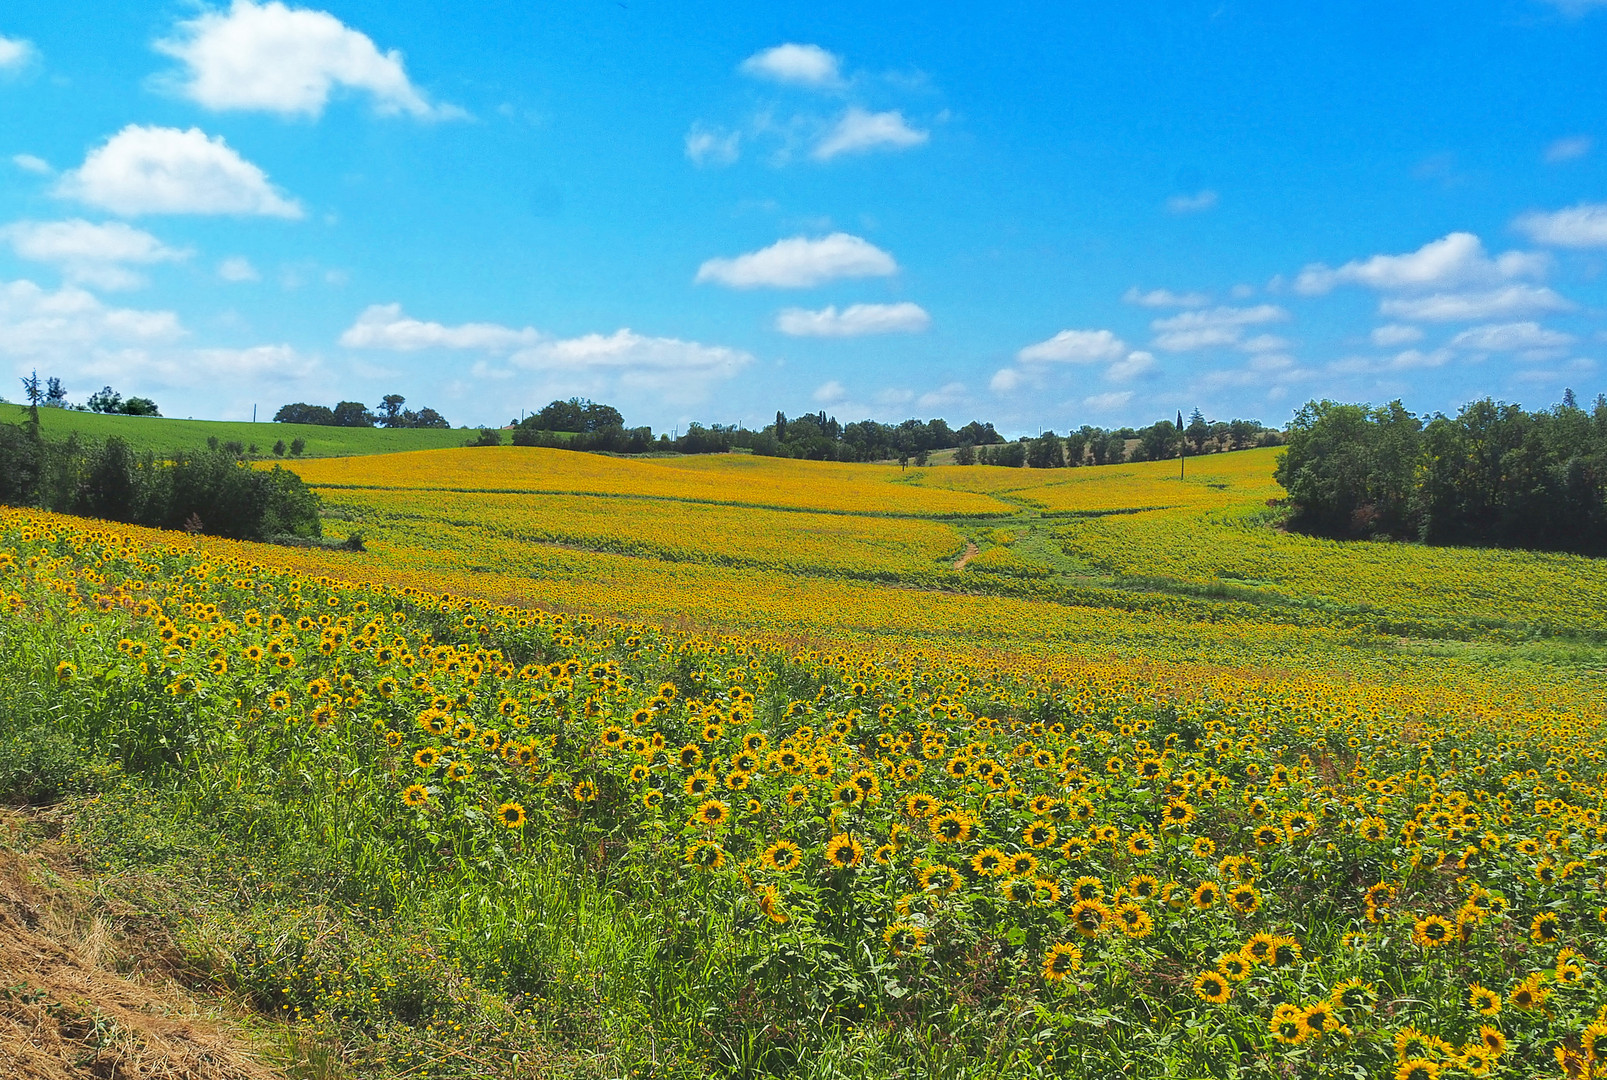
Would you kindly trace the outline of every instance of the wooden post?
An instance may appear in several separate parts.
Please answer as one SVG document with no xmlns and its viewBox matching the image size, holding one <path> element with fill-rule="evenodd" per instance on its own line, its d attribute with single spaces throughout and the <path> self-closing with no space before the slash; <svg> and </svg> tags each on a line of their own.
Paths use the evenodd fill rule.
<svg viewBox="0 0 1607 1080">
<path fill-rule="evenodd" d="M 1186 439 L 1183 433 L 1183 419 L 1180 409 L 1177 414 L 1177 426 L 1179 435 L 1180 447 L 1179 451 L 1180 469 L 1179 477 L 1181 482 L 1184 478 L 1184 470 L 1185 466 L 1184 461 L 1186 453 Z"/>
</svg>

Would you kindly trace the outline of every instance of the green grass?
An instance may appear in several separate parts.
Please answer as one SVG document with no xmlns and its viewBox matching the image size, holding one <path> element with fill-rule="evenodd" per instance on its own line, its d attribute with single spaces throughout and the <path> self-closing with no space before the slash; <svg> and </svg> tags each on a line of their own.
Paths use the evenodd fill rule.
<svg viewBox="0 0 1607 1080">
<path fill-rule="evenodd" d="M 302 457 L 352 456 L 459 447 L 477 434 L 477 429 L 373 429 L 284 424 L 119 416 L 55 409 L 41 409 L 41 425 L 46 438 L 63 439 L 76 432 L 80 439 L 100 441 L 115 435 L 125 439 L 135 450 L 162 453 L 204 447 L 212 436 L 222 442 L 237 441 L 249 448 L 253 443 L 261 456 L 273 457 L 273 443 L 282 439 L 287 446 L 298 437 L 307 442 Z M 0 403 L 0 422 L 18 424 L 27 422 L 28 410 L 21 406 Z"/>
</svg>

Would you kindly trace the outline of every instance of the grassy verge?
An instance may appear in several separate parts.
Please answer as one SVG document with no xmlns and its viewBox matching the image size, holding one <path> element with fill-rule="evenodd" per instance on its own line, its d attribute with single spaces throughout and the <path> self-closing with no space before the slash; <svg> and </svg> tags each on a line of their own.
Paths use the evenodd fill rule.
<svg viewBox="0 0 1607 1080">
<path fill-rule="evenodd" d="M 40 409 L 41 427 L 46 438 L 63 439 L 75 434 L 82 440 L 100 441 L 112 436 L 122 437 L 138 452 L 150 451 L 159 454 L 204 448 L 212 437 L 221 443 L 238 442 L 263 457 L 273 457 L 273 445 L 281 440 L 288 446 L 298 438 L 305 440 L 304 457 L 338 457 L 460 447 L 477 433 L 461 429 L 407 429 L 347 428 L 262 422 L 258 423 L 107 415 L 58 409 Z M 28 410 L 21 406 L 0 403 L 0 423 L 22 424 L 28 420 Z"/>
</svg>

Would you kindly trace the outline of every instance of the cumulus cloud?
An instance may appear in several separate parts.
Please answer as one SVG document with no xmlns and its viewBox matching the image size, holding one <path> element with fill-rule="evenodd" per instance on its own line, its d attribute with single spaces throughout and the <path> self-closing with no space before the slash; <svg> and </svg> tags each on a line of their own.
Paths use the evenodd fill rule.
<svg viewBox="0 0 1607 1080">
<path fill-rule="evenodd" d="M 186 334 L 176 314 L 172 312 L 109 307 L 89 291 L 72 284 L 51 292 L 26 279 L 0 284 L 0 353 L 19 359 L 58 360 L 94 347 L 164 344 L 174 342 Z"/>
<path fill-rule="evenodd" d="M 261 279 L 257 270 L 249 260 L 241 256 L 227 257 L 219 263 L 217 270 L 218 277 L 225 281 L 233 283 L 253 282 Z"/>
<path fill-rule="evenodd" d="M 701 265 L 694 280 L 700 283 L 709 281 L 735 288 L 775 287 L 780 288 L 808 288 L 834 279 L 892 275 L 899 269 L 892 256 L 861 238 L 839 232 L 817 239 L 798 236 L 781 240 L 763 249 L 731 258 L 711 258 Z"/>
<path fill-rule="evenodd" d="M 1155 367 L 1156 357 L 1147 351 L 1135 350 L 1110 365 L 1106 371 L 1106 378 L 1114 382 L 1126 382 L 1149 372 Z"/>
<path fill-rule="evenodd" d="M 18 168 L 24 171 L 40 175 L 48 175 L 54 172 L 47 161 L 35 155 L 26 153 L 19 153 L 12 156 L 11 161 Z"/>
<path fill-rule="evenodd" d="M 515 352 L 509 359 L 515 367 L 552 376 L 587 374 L 616 374 L 624 387 L 656 390 L 683 400 L 697 397 L 709 382 L 733 377 L 754 361 L 752 355 L 742 350 L 667 337 L 644 336 L 624 327 L 608 335 L 594 333 L 573 338 L 548 341 Z"/>
<path fill-rule="evenodd" d="M 1019 349 L 1017 356 L 1020 367 L 997 370 L 989 385 L 997 393 L 1010 393 L 1025 385 L 1041 387 L 1049 383 L 1058 365 L 1105 365 L 1104 378 L 1116 382 L 1128 382 L 1149 372 L 1156 366 L 1155 357 L 1150 352 L 1130 350 L 1125 342 L 1110 330 L 1063 330 L 1047 340 Z"/>
<path fill-rule="evenodd" d="M 1387 324 L 1374 328 L 1369 336 L 1373 344 L 1382 347 L 1390 347 L 1420 341 L 1424 335 L 1419 327 L 1401 324 Z"/>
<path fill-rule="evenodd" d="M 1014 368 L 1004 368 L 996 371 L 990 381 L 990 389 L 996 393 L 1010 393 L 1018 388 L 1022 380 L 1021 372 Z"/>
<path fill-rule="evenodd" d="M 1154 308 L 1180 307 L 1185 308 L 1202 307 L 1210 302 L 1210 297 L 1203 293 L 1197 292 L 1178 293 L 1164 288 L 1142 291 L 1135 286 L 1128 289 L 1122 298 L 1125 303 Z"/>
<path fill-rule="evenodd" d="M 1127 345 L 1110 330 L 1067 330 L 1059 332 L 1049 339 L 1020 349 L 1017 355 L 1018 360 L 1029 363 L 1048 362 L 1090 363 L 1105 362 L 1119 359 L 1127 353 Z"/>
<path fill-rule="evenodd" d="M 784 309 L 777 317 L 776 328 L 783 333 L 793 336 L 824 337 L 851 337 L 875 334 L 898 333 L 916 333 L 926 330 L 930 324 L 930 315 L 912 301 L 893 304 L 854 304 L 840 311 L 833 305 L 817 311 L 798 308 Z"/>
<path fill-rule="evenodd" d="M 1580 203 L 1575 206 L 1549 213 L 1533 211 L 1520 216 L 1513 224 L 1537 243 L 1566 248 L 1584 248 L 1607 247 L 1607 203 Z"/>
<path fill-rule="evenodd" d="M 172 412 L 172 395 L 193 392 L 196 387 L 221 385 L 246 394 L 254 384 L 272 383 L 283 393 L 283 384 L 312 379 L 320 371 L 320 362 L 287 345 L 274 344 L 237 348 L 197 348 L 186 343 L 189 333 L 174 312 L 112 306 L 75 283 L 51 291 L 27 280 L 0 282 L 0 358 L 21 370 L 35 367 L 63 378 L 74 393 L 107 384 L 136 388 L 141 393 L 163 392 L 162 405 Z"/>
<path fill-rule="evenodd" d="M 400 303 L 370 305 L 341 336 L 339 342 L 343 347 L 407 352 L 436 348 L 504 352 L 538 344 L 544 336 L 532 327 L 516 329 L 492 323 L 468 323 L 452 326 L 420 320 L 403 315 Z"/>
<path fill-rule="evenodd" d="M 192 253 L 166 246 L 152 234 L 120 222 L 94 223 L 81 219 L 50 222 L 19 222 L 0 228 L 0 239 L 7 243 L 20 258 L 57 267 L 68 281 L 109 289 L 136 288 L 146 283 L 146 278 L 128 267 L 178 261 L 186 258 Z"/>
<path fill-rule="evenodd" d="M 1325 294 L 1340 284 L 1356 284 L 1383 291 L 1485 286 L 1520 278 L 1543 276 L 1548 264 L 1545 255 L 1512 251 L 1490 259 L 1476 234 L 1456 232 L 1422 246 L 1416 251 L 1398 255 L 1376 255 L 1364 260 L 1354 260 L 1334 269 L 1321 264 L 1308 265 L 1295 280 L 1295 291 L 1307 295 Z"/>
<path fill-rule="evenodd" d="M 1185 214 L 1202 212 L 1214 208 L 1219 200 L 1218 193 L 1208 188 L 1193 194 L 1176 195 L 1169 198 L 1166 203 L 1168 211 L 1175 214 Z"/>
<path fill-rule="evenodd" d="M 302 380 L 313 376 L 321 366 L 317 358 L 306 356 L 291 346 L 282 343 L 241 348 L 201 348 L 190 350 L 186 370 L 222 378 L 282 383 Z"/>
<path fill-rule="evenodd" d="M 1544 160 L 1548 163 L 1556 164 L 1578 159 L 1587 155 L 1593 147 L 1593 138 L 1583 135 L 1577 135 L 1557 139 L 1548 146 L 1544 154 Z"/>
<path fill-rule="evenodd" d="M 262 169 L 242 158 L 219 137 L 209 137 L 198 128 L 183 129 L 130 125 L 90 152 L 80 167 L 64 175 L 57 186 L 58 194 L 125 216 L 145 214 L 200 214 L 261 215 L 297 219 L 304 215 L 301 206 L 272 187 Z"/>
<path fill-rule="evenodd" d="M 1512 352 L 1566 348 L 1577 341 L 1573 335 L 1543 327 L 1534 320 L 1510 323 L 1481 325 L 1464 330 L 1451 339 L 1449 344 L 1453 347 L 1486 352 Z"/>
<path fill-rule="evenodd" d="M 1092 395 L 1084 398 L 1082 404 L 1086 407 L 1096 411 L 1107 412 L 1120 408 L 1130 402 L 1135 394 L 1131 391 L 1118 391 Z"/>
<path fill-rule="evenodd" d="M 1438 368 L 1450 362 L 1456 355 L 1448 347 L 1429 351 L 1408 349 L 1386 358 L 1353 357 L 1340 360 L 1328 365 L 1328 370 L 1338 374 L 1352 375 L 1396 373 L 1411 370 Z"/>
<path fill-rule="evenodd" d="M 904 149 L 923 144 L 929 140 L 929 132 L 911 127 L 898 110 L 876 113 L 855 106 L 849 108 L 834 126 L 813 149 L 811 157 L 824 161 L 846 153 L 857 153 L 880 149 Z"/>
<path fill-rule="evenodd" d="M 848 393 L 844 385 L 839 380 L 830 380 L 816 388 L 812 395 L 812 399 L 818 404 L 827 405 L 836 405 L 848 399 Z"/>
<path fill-rule="evenodd" d="M 967 386 L 959 382 L 949 382 L 934 390 L 921 394 L 916 400 L 917 406 L 924 410 L 938 409 L 960 404 L 968 397 Z"/>
<path fill-rule="evenodd" d="M 14 72 L 20 70 L 28 64 L 37 53 L 32 43 L 24 39 L 8 38 L 0 35 L 0 74 Z"/>
<path fill-rule="evenodd" d="M 1425 296 L 1385 298 L 1380 305 L 1381 314 L 1407 320 L 1437 322 L 1474 321 L 1573 310 L 1575 305 L 1547 287 L 1521 284 L 1491 290 L 1462 293 L 1437 293 Z"/>
<path fill-rule="evenodd" d="M 1155 346 L 1168 351 L 1187 351 L 1211 347 L 1242 345 L 1247 327 L 1286 320 L 1290 315 L 1284 308 L 1272 304 L 1263 304 L 1247 307 L 1218 306 L 1214 308 L 1182 312 L 1176 315 L 1152 321 L 1151 327 L 1156 333 Z"/>
<path fill-rule="evenodd" d="M 439 119 L 465 115 L 456 107 L 433 105 L 409 80 L 399 51 L 381 52 L 370 38 L 326 12 L 290 7 L 276 0 L 261 5 L 250 0 L 235 0 L 227 11 L 208 10 L 178 25 L 176 37 L 156 42 L 156 48 L 185 65 L 177 84 L 183 95 L 211 110 L 262 110 L 288 116 L 319 117 L 335 89 L 343 89 L 367 94 L 377 112 L 384 115 L 407 114 L 423 119 Z"/>
<path fill-rule="evenodd" d="M 726 132 L 705 127 L 701 124 L 694 124 L 685 137 L 684 146 L 686 157 L 697 165 L 727 165 L 736 161 L 740 153 L 740 133 L 735 131 Z"/>
<path fill-rule="evenodd" d="M 814 88 L 832 88 L 841 84 L 840 57 L 816 45 L 787 43 L 764 50 L 749 57 L 741 64 L 741 71 L 751 76 L 777 82 Z"/>
</svg>

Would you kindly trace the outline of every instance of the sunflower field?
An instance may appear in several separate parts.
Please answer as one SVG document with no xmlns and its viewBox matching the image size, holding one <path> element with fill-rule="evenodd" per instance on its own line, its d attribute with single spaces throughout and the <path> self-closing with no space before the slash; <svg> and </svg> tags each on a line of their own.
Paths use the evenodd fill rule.
<svg viewBox="0 0 1607 1080">
<path fill-rule="evenodd" d="M 154 868 L 194 883 L 181 937 L 229 993 L 272 1022 L 321 1041 L 352 1076 L 1207 1077 L 1581 1077 L 1607 1073 L 1607 822 L 1604 811 L 1602 572 L 1584 559 L 1330 544 L 1305 561 L 1264 523 L 1266 455 L 1234 455 L 1188 490 L 1127 466 L 1038 489 L 1026 470 L 959 468 L 875 475 L 787 461 L 731 498 L 719 462 L 696 460 L 687 499 L 637 531 L 611 507 L 668 495 L 670 464 L 644 480 L 608 459 L 527 449 L 555 471 L 499 485 L 538 501 L 496 505 L 475 538 L 460 500 L 411 501 L 401 488 L 446 487 L 437 451 L 411 486 L 400 458 L 373 462 L 370 491 L 331 507 L 380 530 L 368 556 L 283 550 L 0 509 L 0 672 L 6 709 L 0 734 L 65 739 L 91 768 L 74 828 L 105 881 L 129 883 Z M 1556 565 L 1502 610 L 1475 587 Z M 902 547 L 872 485 L 894 489 L 910 529 Z M 1257 567 L 1210 561 L 1243 535 Z M 1415 568 L 1435 558 L 1452 568 L 1413 593 Z M 853 483 L 803 509 L 841 470 Z M 351 477 L 359 459 L 310 466 Z"/>
</svg>

